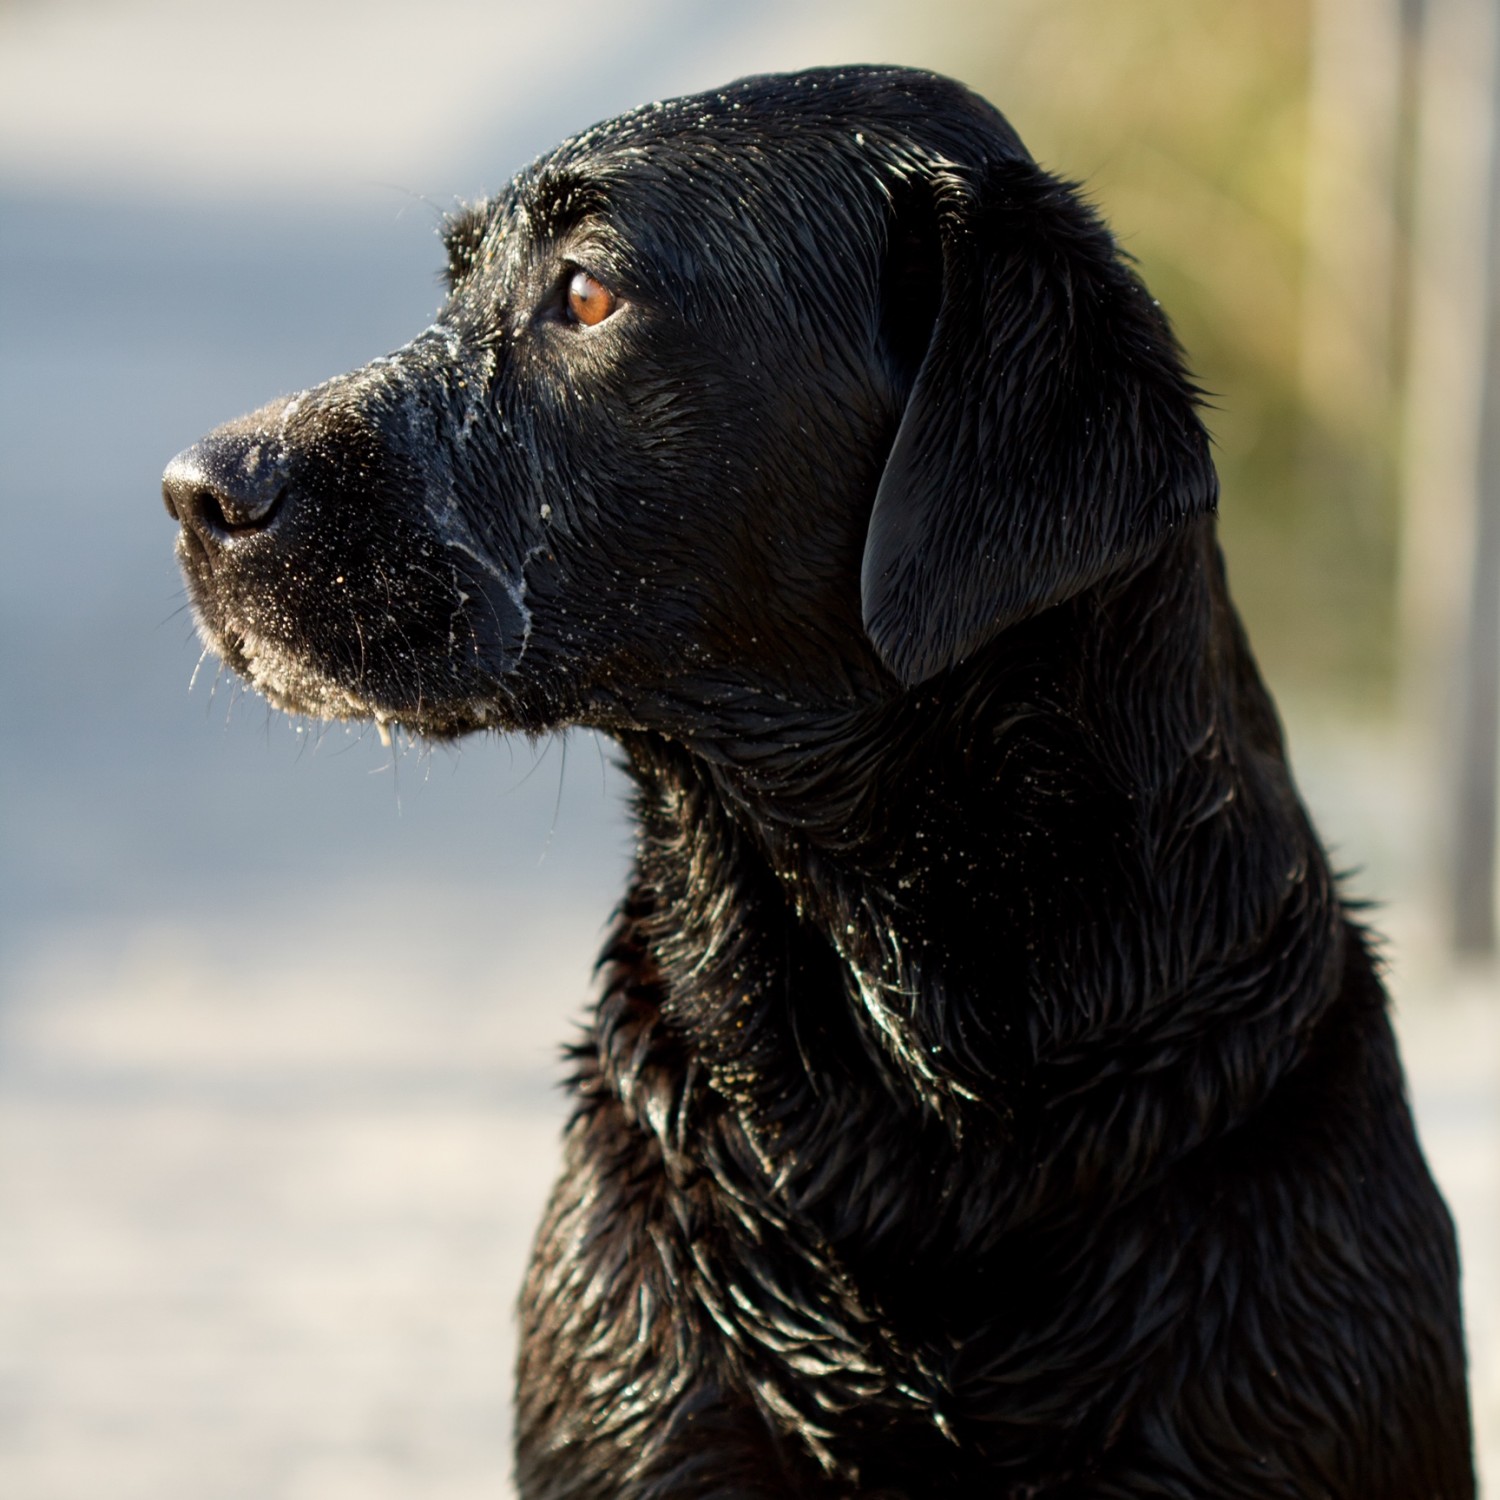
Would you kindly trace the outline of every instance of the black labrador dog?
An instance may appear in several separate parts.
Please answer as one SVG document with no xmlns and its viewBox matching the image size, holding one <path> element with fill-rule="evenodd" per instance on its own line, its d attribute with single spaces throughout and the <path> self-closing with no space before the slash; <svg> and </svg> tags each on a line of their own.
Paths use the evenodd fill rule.
<svg viewBox="0 0 1500 1500">
<path fill-rule="evenodd" d="M 169 466 L 164 491 L 202 633 L 232 669 L 289 712 L 370 719 L 425 737 L 594 725 L 622 745 L 637 786 L 638 857 L 573 1080 L 577 1109 L 523 1296 L 517 1467 L 523 1497 L 1318 1497 L 1457 1500 L 1474 1493 L 1454 1233 L 1416 1142 L 1379 978 L 1291 782 L 1276 717 L 1230 603 L 1214 538 L 1215 477 L 1192 386 L 1166 321 L 1091 208 L 1035 164 L 1002 116 L 955 83 L 908 70 L 851 68 L 763 78 L 637 111 L 578 136 L 447 225 L 450 297 L 435 323 L 399 352 L 214 431 Z"/>
</svg>

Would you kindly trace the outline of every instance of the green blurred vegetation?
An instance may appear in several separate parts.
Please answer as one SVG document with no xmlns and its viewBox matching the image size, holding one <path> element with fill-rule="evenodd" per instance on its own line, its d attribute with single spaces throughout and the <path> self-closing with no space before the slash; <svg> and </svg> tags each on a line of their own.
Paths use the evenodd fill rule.
<svg viewBox="0 0 1500 1500">
<path fill-rule="evenodd" d="M 1081 185 L 1106 216 L 1172 320 L 1212 408 L 1207 412 L 1223 482 L 1222 533 L 1235 594 L 1267 674 L 1279 691 L 1342 695 L 1365 707 L 1384 707 L 1393 683 L 1397 431 L 1393 371 L 1356 389 L 1327 389 L 1308 401 L 1301 378 L 1311 0 L 1134 0 L 936 0 L 890 18 L 912 39 L 906 55 L 965 80 L 1005 112 L 1043 166 Z M 1368 294 L 1395 300 L 1390 285 Z"/>
</svg>

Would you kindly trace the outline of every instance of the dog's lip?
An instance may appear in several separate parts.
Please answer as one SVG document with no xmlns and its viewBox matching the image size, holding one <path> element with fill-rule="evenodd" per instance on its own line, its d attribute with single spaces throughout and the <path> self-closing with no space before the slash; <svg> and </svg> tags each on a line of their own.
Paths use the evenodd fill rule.
<svg viewBox="0 0 1500 1500">
<path fill-rule="evenodd" d="M 189 574 L 191 580 L 199 576 L 212 577 L 214 570 L 213 557 L 208 547 L 192 528 L 186 525 L 181 525 L 177 540 L 176 549 L 179 563 Z"/>
<path fill-rule="evenodd" d="M 514 710 L 499 684 L 476 681 L 459 686 L 450 694 L 428 700 L 403 694 L 397 685 L 373 680 L 347 681 L 332 673 L 300 647 L 265 636 L 200 576 L 190 583 L 199 632 L 205 644 L 234 673 L 278 711 L 313 720 L 374 723 L 383 740 L 397 727 L 418 738 L 442 742 L 487 729 L 526 729 L 525 718 Z"/>
</svg>

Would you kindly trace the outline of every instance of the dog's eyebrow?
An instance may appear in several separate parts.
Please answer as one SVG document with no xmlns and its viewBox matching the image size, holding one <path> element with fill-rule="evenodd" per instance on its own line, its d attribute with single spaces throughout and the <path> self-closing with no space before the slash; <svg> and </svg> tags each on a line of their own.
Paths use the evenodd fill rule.
<svg viewBox="0 0 1500 1500">
<path fill-rule="evenodd" d="M 559 236 L 590 215 L 600 212 L 607 205 L 607 195 L 600 183 L 565 170 L 545 174 L 529 184 L 524 204 L 533 232 L 546 236 Z"/>
<path fill-rule="evenodd" d="M 473 266 L 490 221 L 492 205 L 487 199 L 461 205 L 445 216 L 439 228 L 439 235 L 447 253 L 448 263 L 444 274 L 450 290 Z"/>
</svg>

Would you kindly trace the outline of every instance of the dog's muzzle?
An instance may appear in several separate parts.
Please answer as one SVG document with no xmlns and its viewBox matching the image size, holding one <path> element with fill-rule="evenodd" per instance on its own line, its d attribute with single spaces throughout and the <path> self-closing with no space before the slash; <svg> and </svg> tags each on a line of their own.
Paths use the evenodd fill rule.
<svg viewBox="0 0 1500 1500">
<path fill-rule="evenodd" d="M 458 424 L 448 386 L 427 369 L 435 357 L 430 337 L 393 356 L 219 427 L 172 459 L 163 476 L 163 504 L 179 526 L 178 554 L 204 640 L 229 666 L 281 707 L 322 717 L 375 717 L 433 733 L 454 733 L 492 721 L 498 684 L 517 666 L 530 633 L 523 562 L 490 549 L 472 528 L 457 498 L 473 478 L 458 468 L 464 446 L 451 436 Z"/>
</svg>

